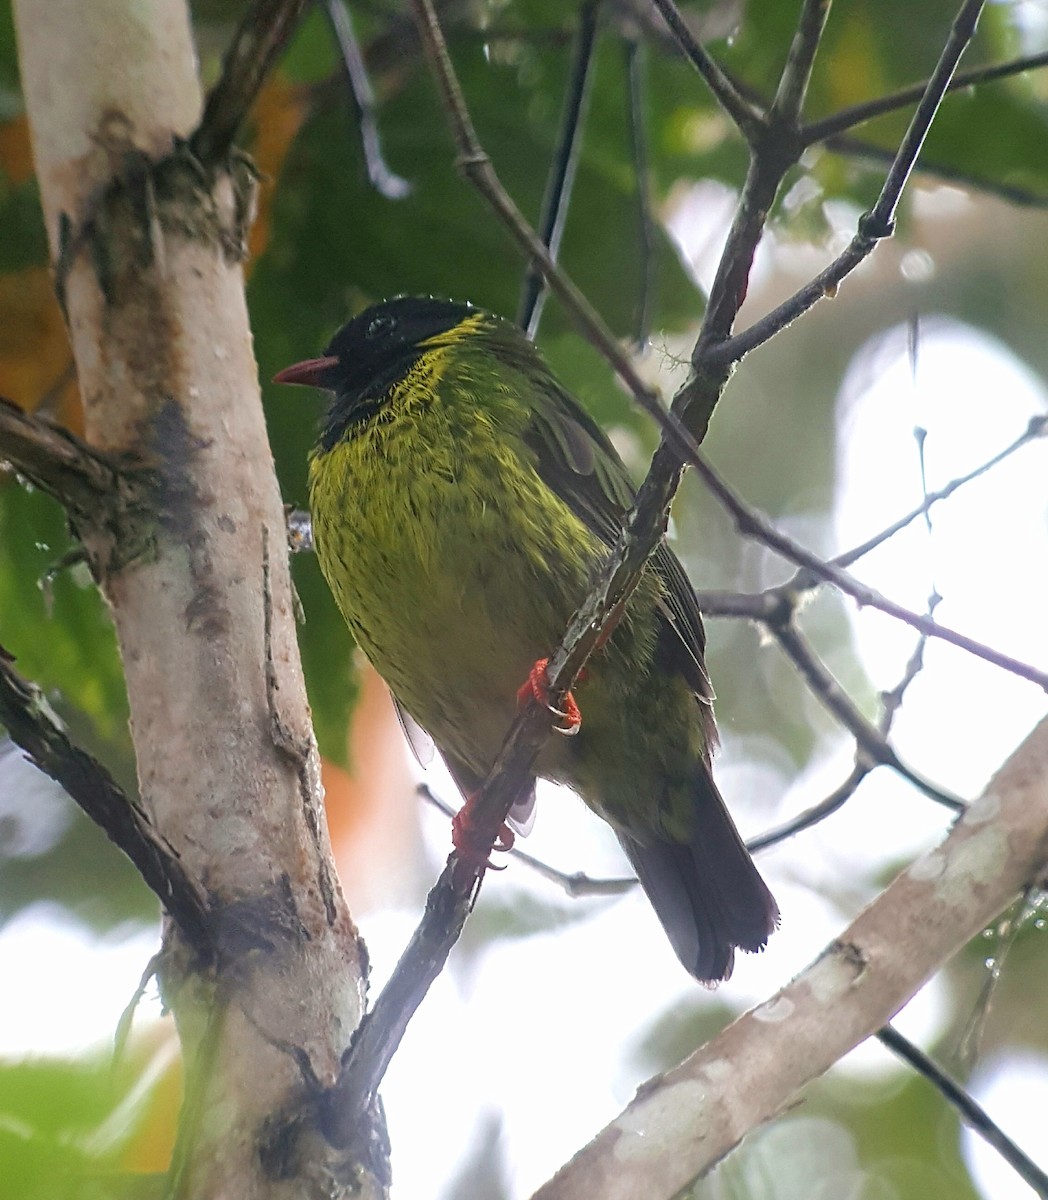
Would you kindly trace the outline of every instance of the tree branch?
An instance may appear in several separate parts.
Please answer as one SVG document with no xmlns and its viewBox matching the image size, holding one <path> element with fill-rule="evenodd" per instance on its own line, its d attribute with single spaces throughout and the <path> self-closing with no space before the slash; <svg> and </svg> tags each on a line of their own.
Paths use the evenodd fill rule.
<svg viewBox="0 0 1048 1200">
<path fill-rule="evenodd" d="M 918 1048 L 888 1023 L 876 1035 L 879 1041 L 931 1083 L 957 1111 L 963 1121 L 996 1151 L 1043 1200 L 1048 1200 L 1048 1174 L 1036 1165 L 1002 1130 L 968 1092 Z"/>
<path fill-rule="evenodd" d="M 587 0 L 580 10 L 560 128 L 550 167 L 539 220 L 539 236 L 554 262 L 558 259 L 564 226 L 568 214 L 582 141 L 596 44 L 599 4 L 594 0 Z M 518 323 L 532 340 L 536 335 L 545 300 L 547 284 L 542 274 L 532 262 L 525 273 L 518 313 Z"/>
<path fill-rule="evenodd" d="M 599 1195 L 601 1200 L 670 1199 L 721 1159 L 749 1133 L 794 1103 L 802 1086 L 821 1075 L 844 1054 L 887 1023 L 933 973 L 1043 873 L 1048 855 L 1048 723 L 1046 719 L 1026 738 L 938 848 L 913 862 L 810 966 L 772 998 L 744 1015 L 677 1067 L 647 1083 L 626 1110 L 536 1193 L 533 1200 L 579 1200 Z"/>
<path fill-rule="evenodd" d="M 802 675 L 811 691 L 853 736 L 860 756 L 875 765 L 889 766 L 926 796 L 956 813 L 963 812 L 966 804 L 926 780 L 900 760 L 894 749 L 879 729 L 865 718 L 818 657 L 791 619 L 770 625 L 770 631 L 783 652 Z"/>
<path fill-rule="evenodd" d="M 764 130 L 764 118 L 760 110 L 742 95 L 730 78 L 692 35 L 673 0 L 653 0 L 655 6 L 664 19 L 679 47 L 706 83 L 717 102 L 751 145 L 755 145 Z"/>
<path fill-rule="evenodd" d="M 636 877 L 594 878 L 582 872 L 563 872 L 520 849 L 519 844 L 514 844 L 506 852 L 508 858 L 519 862 L 537 875 L 558 887 L 570 898 L 618 896 L 634 889 L 639 883 Z M 456 810 L 425 783 L 418 785 L 417 793 L 450 819 L 455 816 Z"/>
<path fill-rule="evenodd" d="M 643 350 L 649 341 L 656 286 L 656 239 L 658 227 L 653 204 L 650 152 L 643 100 L 645 82 L 646 48 L 637 38 L 629 38 L 624 42 L 629 131 L 635 183 L 638 247 L 640 262 L 639 298 L 636 305 L 636 321 L 634 329 L 634 341 L 638 350 Z"/>
<path fill-rule="evenodd" d="M 985 645 L 924 615 L 916 613 L 896 603 L 803 547 L 773 526 L 738 497 L 702 456 L 696 455 L 688 459 L 708 488 L 732 516 L 740 533 L 759 541 L 789 561 L 809 572 L 812 578 L 824 580 L 851 597 L 860 605 L 878 609 L 928 636 L 944 640 L 1048 691 L 1048 673 Z"/>
<path fill-rule="evenodd" d="M 801 131 L 801 137 L 807 146 L 826 141 L 877 117 L 896 111 L 919 101 L 929 85 L 927 80 L 883 97 L 855 105 L 805 125 Z M 947 93 L 1023 73 L 1048 65 L 1048 51 L 1014 59 L 1008 62 L 957 74 L 948 84 Z"/>
<path fill-rule="evenodd" d="M 97 525 L 100 514 L 114 508 L 114 497 L 131 491 L 130 474 L 119 467 L 114 459 L 100 452 L 60 426 L 26 412 L 0 395 L 0 461 L 7 460 L 16 472 L 57 501 L 78 525 Z"/>
<path fill-rule="evenodd" d="M 1025 430 L 1008 445 L 981 464 L 965 474 L 950 481 L 941 488 L 927 494 L 921 504 L 864 542 L 830 560 L 834 567 L 846 568 L 878 547 L 917 519 L 928 514 L 933 505 L 947 498 L 966 484 L 978 478 L 1009 457 L 1026 444 L 1043 436 L 1048 429 L 1048 414 L 1038 414 L 1031 418 Z"/>
<path fill-rule="evenodd" d="M 857 757 L 847 778 L 827 796 L 801 813 L 778 826 L 766 831 L 747 841 L 747 847 L 751 854 L 756 854 L 791 838 L 797 834 L 815 826 L 842 808 L 853 796 L 862 782 L 873 769 L 873 764 Z"/>
<path fill-rule="evenodd" d="M 816 54 L 830 9 L 830 0 L 805 0 L 800 18 L 769 114 L 770 121 L 796 125 L 802 111 Z"/>
<path fill-rule="evenodd" d="M 684 454 L 697 450 L 694 442 L 638 374 L 632 362 L 597 312 L 571 279 L 554 260 L 545 244 L 526 220 L 502 184 L 478 138 L 446 45 L 432 0 L 412 0 L 420 35 L 437 81 L 457 152 L 457 165 L 466 179 L 486 200 L 526 258 L 537 267 L 576 323 L 581 333 L 608 361 L 639 404 L 658 424 L 667 438 Z"/>
<path fill-rule="evenodd" d="M 59 783 L 74 801 L 128 857 L 176 923 L 201 962 L 211 962 L 215 950 L 208 899 L 185 870 L 176 852 L 157 830 L 143 808 L 124 793 L 103 765 L 71 742 L 38 688 L 24 679 L 13 667 L 14 658 L 0 645 L 0 721 L 12 739 L 39 769 Z"/>
<path fill-rule="evenodd" d="M 232 148 L 233 142 L 269 72 L 289 40 L 304 12 L 309 0 L 254 0 L 241 22 L 224 56 L 221 76 L 209 93 L 200 123 L 190 140 L 191 149 L 199 161 L 208 165 L 221 163 Z"/>
<path fill-rule="evenodd" d="M 411 184 L 391 170 L 384 158 L 375 112 L 375 100 L 364 58 L 354 30 L 350 14 L 343 0 L 320 0 L 320 5 L 327 17 L 338 49 L 357 123 L 369 182 L 380 195 L 389 200 L 405 199 L 411 193 Z"/>
<path fill-rule="evenodd" d="M 821 299 L 834 297 L 840 284 L 872 251 L 878 241 L 892 235 L 897 206 L 935 115 L 963 53 L 970 42 L 985 0 L 964 0 L 937 65 L 892 162 L 877 200 L 872 209 L 860 219 L 857 231 L 849 245 L 834 262 L 786 301 L 742 333 L 726 339 L 708 354 L 707 363 L 710 368 L 739 362 L 747 354 L 794 321 Z"/>
<path fill-rule="evenodd" d="M 1033 187 L 1014 184 L 963 170 L 955 165 L 942 163 L 925 154 L 920 161 L 920 172 L 925 179 L 972 189 L 1022 207 L 1041 209 L 1048 207 L 1048 194 Z M 879 164 L 890 163 L 894 157 L 892 151 L 856 136 L 839 135 L 828 139 L 824 144 L 827 149 L 844 156 Z"/>
</svg>

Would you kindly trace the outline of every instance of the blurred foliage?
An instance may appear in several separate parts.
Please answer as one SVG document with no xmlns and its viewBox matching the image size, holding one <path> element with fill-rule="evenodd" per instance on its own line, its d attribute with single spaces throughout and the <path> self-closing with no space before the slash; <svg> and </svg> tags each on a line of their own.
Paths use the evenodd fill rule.
<svg viewBox="0 0 1048 1200">
<path fill-rule="evenodd" d="M 375 2 L 351 6 L 371 72 L 384 156 L 413 189 L 403 201 L 383 199 L 367 182 L 359 137 L 326 23 L 312 10 L 259 103 L 246 139 L 264 174 L 250 266 L 249 297 L 261 377 L 317 351 L 347 316 L 377 298 L 403 292 L 431 292 L 475 301 L 512 317 L 517 307 L 523 265 L 506 234 L 459 174 L 438 97 L 402 6 Z M 834 396 L 847 365 L 861 341 L 914 306 L 944 310 L 996 333 L 1034 366 L 1048 371 L 1043 325 L 1048 259 L 1011 250 L 1021 268 L 1002 280 L 999 245 L 989 239 L 946 256 L 927 282 L 864 290 L 859 304 L 820 309 L 746 364 L 715 420 L 707 447 L 721 470 L 753 502 L 785 522 L 803 519 L 807 543 L 824 550 L 834 478 Z M 127 710 L 117 650 L 103 603 L 80 566 L 51 571 L 74 548 L 56 505 L 0 472 L 0 640 L 70 719 L 80 738 L 131 784 Z M 448 40 L 483 145 L 524 214 L 536 218 L 555 139 L 578 5 L 555 0 L 450 5 Z M 20 102 L 10 3 L 0 0 L 0 391 L 78 427 L 62 321 L 45 274 L 45 243 Z M 563 244 L 563 262 L 618 335 L 633 335 L 643 272 L 620 17 L 611 16 L 600 35 L 586 134 Z M 1048 88 L 1032 75 L 967 89 L 948 98 L 927 143 L 925 161 L 939 177 L 1038 206 L 1048 205 Z M 827 115 L 921 80 L 934 64 L 956 9 L 955 0 L 857 0 L 833 7 L 809 96 L 809 116 Z M 32 1197 L 45 1160 L 76 1173 L 85 1165 L 80 1133 L 99 1127 L 120 1101 L 120 1087 L 104 1069 L 75 1063 L 0 1066 L 0 1197 Z M 971 1193 L 956 1155 L 952 1120 L 929 1087 L 917 1080 L 856 1105 L 816 1088 L 808 1107 L 850 1132 L 857 1167 L 887 1181 L 879 1195 L 964 1197 Z M 746 151 L 692 69 L 659 32 L 646 46 L 644 108 L 654 200 L 666 212 L 703 180 L 739 188 Z M 153 914 L 152 898 L 98 833 L 79 818 L 35 858 L 0 859 L 0 923 L 36 898 L 54 899 L 97 930 Z M 721 724 L 735 736 L 761 734 L 799 769 L 832 735 L 793 670 L 765 652 L 750 627 L 725 622 L 710 629 Z M 908 109 L 855 129 L 850 153 L 809 153 L 773 217 L 779 241 L 815 242 L 824 262 L 836 210 L 868 206 L 908 117 Z M 326 756 L 343 761 L 355 689 L 349 637 L 312 559 L 302 555 L 293 567 L 307 619 L 299 634 L 318 738 Z M 774 0 L 683 5 L 719 60 L 756 95 L 770 96 L 792 34 L 798 5 Z M 702 587 L 757 588 L 787 577 L 786 569 L 739 540 L 724 514 L 688 479 L 675 514 L 675 543 Z M 560 374 L 622 442 L 632 466 L 641 470 L 654 438 L 599 356 L 580 341 L 552 301 L 539 339 Z M 646 364 L 669 379 L 703 310 L 702 289 L 661 226 L 654 251 L 653 347 Z M 305 501 L 305 462 L 320 410 L 315 397 L 265 385 L 266 410 L 282 493 L 291 505 Z M 849 653 L 849 633 L 838 601 L 824 598 L 807 618 L 816 646 L 869 710 L 874 695 Z M 996 62 L 1029 48 L 1017 5 L 989 5 L 963 67 Z M 693 1015 L 670 1012 L 637 1054 L 644 1070 L 673 1061 L 721 1015 L 709 1004 Z M 488 909 L 469 937 L 525 936 L 574 919 L 568 908 L 513 904 Z M 212 80 L 243 0 L 197 0 L 192 5 L 205 77 Z M 764 1195 L 738 1155 L 700 1195 Z M 481 1145 L 494 1194 L 499 1165 Z"/>
<path fill-rule="evenodd" d="M 166 1163 L 141 1158 L 141 1148 L 154 1138 L 152 1100 L 157 1091 L 163 1092 L 169 1069 L 163 1065 L 163 1055 L 136 1053 L 116 1065 L 109 1055 L 92 1054 L 76 1062 L 37 1060 L 0 1063 L 0 1200 L 158 1200 L 164 1193 L 162 1176 L 158 1173 Z M 170 1138 L 164 1138 L 166 1155 L 170 1153 Z"/>
<path fill-rule="evenodd" d="M 756 1133 L 691 1191 L 692 1200 L 832 1200 L 843 1197 L 872 1200 L 919 1197 L 923 1200 L 978 1200 L 957 1153 L 958 1122 L 934 1089 L 913 1075 L 891 1081 L 846 1080 L 837 1074 L 809 1088 L 800 1109 Z"/>
</svg>

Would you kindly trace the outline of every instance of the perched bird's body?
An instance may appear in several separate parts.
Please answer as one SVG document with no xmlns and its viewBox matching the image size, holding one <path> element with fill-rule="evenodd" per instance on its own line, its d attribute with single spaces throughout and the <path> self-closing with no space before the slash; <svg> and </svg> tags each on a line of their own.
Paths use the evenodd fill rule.
<svg viewBox="0 0 1048 1200">
<path fill-rule="evenodd" d="M 336 394 L 309 468 L 314 542 L 324 572 L 355 638 L 408 714 L 433 738 L 460 786 L 469 793 L 483 780 L 516 711 L 517 693 L 535 662 L 552 651 L 593 578 L 633 494 L 625 470 L 604 434 L 561 387 L 519 329 L 484 312 L 442 301 L 403 299 L 370 309 L 338 333 L 324 358 L 290 369 L 277 378 L 327 387 Z M 576 738 L 551 738 L 538 764 L 538 774 L 571 785 L 616 831 L 686 968 L 702 980 L 722 978 L 731 970 L 734 947 L 759 950 L 776 924 L 777 909 L 735 831 L 709 773 L 715 730 L 702 654 L 704 638 L 695 599 L 677 560 L 661 545 L 608 644 L 593 657 L 578 696 L 584 719 Z"/>
</svg>

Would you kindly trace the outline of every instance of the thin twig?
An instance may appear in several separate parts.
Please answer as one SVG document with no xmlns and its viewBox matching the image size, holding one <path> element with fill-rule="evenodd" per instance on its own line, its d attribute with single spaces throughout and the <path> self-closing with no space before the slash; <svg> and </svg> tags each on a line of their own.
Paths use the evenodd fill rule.
<svg viewBox="0 0 1048 1200">
<path fill-rule="evenodd" d="M 759 140 L 764 128 L 764 115 L 742 95 L 728 76 L 692 35 L 673 0 L 654 0 L 654 4 L 664 19 L 679 47 L 704 80 L 717 102 L 752 146 Z"/>
<path fill-rule="evenodd" d="M 1037 190 L 1033 187 L 1010 183 L 962 169 L 953 163 L 947 163 L 925 153 L 921 160 L 919 169 L 925 179 L 974 189 L 986 195 L 996 197 L 1017 206 L 1039 209 L 1048 208 L 1048 197 L 1043 188 Z M 873 164 L 889 164 L 894 156 L 892 151 L 862 138 L 849 135 L 839 135 L 826 140 L 824 146 L 833 152 L 856 159 L 864 159 Z"/>
<path fill-rule="evenodd" d="M 505 189 L 478 139 L 431 0 L 412 0 L 420 33 L 436 77 L 456 148 L 456 164 L 467 180 L 483 196 L 525 256 L 539 269 L 578 327 L 580 332 L 608 361 L 639 404 L 658 424 L 664 435 L 682 455 L 698 452 L 695 442 L 638 374 L 632 362 L 589 301 L 550 255 L 548 250 Z"/>
<path fill-rule="evenodd" d="M 1048 1174 L 1035 1164 L 1001 1129 L 967 1091 L 917 1047 L 905 1038 L 889 1023 L 881 1028 L 876 1035 L 879 1041 L 928 1080 L 957 1111 L 963 1121 L 1003 1158 L 1040 1197 L 1048 1199 Z"/>
<path fill-rule="evenodd" d="M 921 504 L 861 544 L 829 560 L 831 565 L 844 569 L 877 548 L 917 519 L 927 514 L 933 505 L 947 498 L 962 487 L 983 475 L 1015 453 L 1020 448 L 1042 436 L 1048 431 L 1048 414 L 1038 414 L 1031 418 L 1025 430 L 1012 442 L 983 463 L 965 474 L 950 481 L 941 488 L 928 494 Z"/>
<path fill-rule="evenodd" d="M 724 482 L 702 456 L 689 460 L 706 485 L 732 516 L 740 533 L 761 542 L 784 558 L 807 570 L 812 577 L 826 581 L 854 599 L 859 605 L 875 608 L 923 633 L 954 645 L 1048 691 L 1048 674 L 898 604 L 806 549 L 774 527 L 738 497 Z"/>
<path fill-rule="evenodd" d="M 872 251 L 878 241 L 892 235 L 897 207 L 904 187 L 915 165 L 926 136 L 961 56 L 971 40 L 985 0 L 966 0 L 952 25 L 948 40 L 889 169 L 877 200 L 872 209 L 860 219 L 858 230 L 849 245 L 838 258 L 793 296 L 743 332 L 725 340 L 708 354 L 708 366 L 735 363 L 814 306 L 819 300 L 836 295 L 839 285 Z"/>
<path fill-rule="evenodd" d="M 797 834 L 818 824 L 837 811 L 853 796 L 860 785 L 873 768 L 871 763 L 857 760 L 846 779 L 824 799 L 788 821 L 747 841 L 747 847 L 751 854 L 755 854 L 791 838 Z"/>
<path fill-rule="evenodd" d="M 799 120 L 803 107 L 816 54 L 830 9 L 830 0 L 805 0 L 799 21 L 769 114 L 769 121 L 795 126 Z"/>
<path fill-rule="evenodd" d="M 859 734 L 853 729 L 857 752 L 850 775 L 828 797 L 782 825 L 761 835 L 747 843 L 750 853 L 757 853 L 819 823 L 840 809 L 855 793 L 862 782 L 878 763 L 872 755 L 860 753 Z M 884 745 L 894 754 L 887 742 L 895 716 L 902 704 L 907 690 L 923 668 L 926 636 L 922 635 L 895 688 L 882 694 L 883 711 L 877 727 Z M 809 678 L 809 687 L 825 699 L 816 682 Z M 938 598 L 932 597 L 927 611 L 930 618 Z M 939 800 L 950 799 L 936 789 L 936 793 L 932 798 Z"/>
<path fill-rule="evenodd" d="M 932 76 L 913 116 L 876 202 L 864 222 L 871 230 L 891 230 L 894 226 L 897 207 L 906 183 L 915 165 L 934 118 L 962 56 L 972 40 L 985 0 L 966 0 L 951 26 L 950 34 Z"/>
<path fill-rule="evenodd" d="M 608 878 L 594 878 L 582 872 L 562 872 L 539 859 L 521 850 L 518 845 L 514 845 L 505 852 L 510 860 L 517 861 L 536 874 L 557 886 L 571 899 L 587 897 L 616 896 L 633 890 L 640 882 L 634 877 Z M 445 816 L 453 818 L 457 811 L 425 783 L 417 785 L 417 794 L 426 800 Z"/>
<path fill-rule="evenodd" d="M 890 765 L 931 798 L 951 808 L 964 809 L 964 804 L 928 783 L 901 762 L 887 740 L 895 716 L 911 683 L 923 667 L 923 652 L 927 637 L 923 634 L 896 687 L 882 694 L 883 712 L 877 726 L 872 728 L 792 626 L 792 614 L 798 593 L 794 582 L 756 594 L 713 592 L 696 592 L 703 615 L 748 619 L 768 629 L 804 676 L 806 683 L 849 730 L 856 741 L 856 760 L 849 775 L 829 796 L 791 820 L 750 840 L 747 845 L 752 855 L 817 824 L 840 809 L 848 801 L 868 774 L 878 765 Z M 934 604 L 929 604 L 928 617 L 934 610 Z"/>
<path fill-rule="evenodd" d="M 357 39 L 350 14 L 343 0 L 318 0 L 327 18 L 337 45 L 360 136 L 368 179 L 374 189 L 387 200 L 401 200 L 411 193 L 411 184 L 391 170 L 384 158 L 375 111 L 375 100 L 363 54 Z"/>
<path fill-rule="evenodd" d="M 1031 903 L 1031 896 L 1038 890 L 1031 886 L 1020 901 L 993 923 L 992 943 L 984 960 L 986 972 L 972 1011 L 957 1040 L 956 1061 L 966 1070 L 972 1067 L 979 1053 L 986 1024 L 991 1013 L 992 1001 L 1006 961 L 1026 921 L 1036 913 L 1036 906 Z M 983 930 L 984 937 L 992 931 Z"/>
<path fill-rule="evenodd" d="M 657 227 L 653 211 L 651 175 L 645 113 L 644 47 L 638 39 L 626 38 L 625 46 L 630 141 L 634 170 L 638 236 L 638 254 L 640 261 L 640 285 L 634 339 L 638 348 L 643 349 L 648 342 L 654 305 Z"/>
<path fill-rule="evenodd" d="M 12 657 L 0 646 L 0 724 L 37 767 L 60 784 L 79 807 L 96 823 L 116 846 L 125 853 L 174 920 L 190 946 L 203 961 L 209 961 L 215 952 L 208 898 L 184 870 L 178 855 L 153 825 L 146 811 L 123 791 L 101 763 L 71 742 L 38 688 L 14 670 Z"/>
<path fill-rule="evenodd" d="M 855 793 L 859 786 L 878 764 L 869 754 L 857 753 L 850 775 L 827 797 L 777 828 L 768 831 L 747 843 L 749 851 L 754 854 L 790 838 L 800 832 L 816 825 L 840 809 Z M 906 692 L 923 667 L 923 654 L 926 638 L 923 634 L 896 687 L 882 694 L 883 710 L 878 728 L 885 747 L 896 714 L 902 703 Z M 939 800 L 950 799 L 937 790 L 933 798 Z M 810 679 L 809 684 L 816 693 L 823 695 Z M 857 735 L 853 729 L 858 751 L 860 747 Z M 929 608 L 929 614 L 935 609 L 932 603 Z"/>
<path fill-rule="evenodd" d="M 699 420 L 689 412 L 688 427 L 700 442 L 713 408 L 730 373 L 732 360 L 724 356 L 721 349 L 729 340 L 736 318 L 747 293 L 754 256 L 780 185 L 786 173 L 796 162 L 800 152 L 784 126 L 778 126 L 767 135 L 759 153 L 752 152 L 741 194 L 711 288 L 702 327 L 691 356 L 695 376 L 675 396 L 673 411 L 699 409 Z"/>
<path fill-rule="evenodd" d="M 560 128 L 550 167 L 540 216 L 538 234 L 554 262 L 558 261 L 561 241 L 571 199 L 583 137 L 595 51 L 599 0 L 591 0 L 581 6 Z M 545 278 L 533 263 L 529 263 L 524 280 L 517 321 L 531 340 L 536 336 L 547 294 Z"/>
<path fill-rule="evenodd" d="M 925 663 L 924 656 L 927 643 L 927 635 L 921 634 L 918 639 L 898 684 L 894 688 L 881 693 L 882 713 L 878 726 L 883 736 L 887 737 L 894 722 L 895 717 L 900 710 L 907 690 L 924 668 Z M 934 590 L 927 601 L 926 613 L 929 618 L 933 617 L 935 609 L 942 599 Z"/>
<path fill-rule="evenodd" d="M 288 42 L 306 8 L 308 0 L 254 0 L 238 27 L 224 57 L 221 75 L 209 94 L 200 124 L 190 139 L 191 150 L 199 162 L 206 164 L 220 163 L 229 154 L 234 140 L 270 70 Z"/>
<path fill-rule="evenodd" d="M 800 136 L 807 146 L 836 136 L 870 120 L 916 103 L 925 93 L 929 81 L 924 81 L 880 98 L 851 106 L 828 117 L 813 121 L 802 128 Z M 1048 52 L 1041 52 L 992 66 L 959 73 L 947 85 L 948 92 L 966 88 L 1048 66 Z"/>
<path fill-rule="evenodd" d="M 871 764 L 889 766 L 929 798 L 956 813 L 964 812 L 965 803 L 926 780 L 901 761 L 895 751 L 877 727 L 866 719 L 819 659 L 791 619 L 770 626 L 770 631 L 783 651 L 800 672 L 813 693 L 854 737 L 860 754 Z"/>
</svg>

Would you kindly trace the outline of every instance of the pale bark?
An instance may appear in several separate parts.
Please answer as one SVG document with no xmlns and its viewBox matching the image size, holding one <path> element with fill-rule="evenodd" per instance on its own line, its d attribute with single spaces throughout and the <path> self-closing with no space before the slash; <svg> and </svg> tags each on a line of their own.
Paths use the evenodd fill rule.
<svg viewBox="0 0 1048 1200">
<path fill-rule="evenodd" d="M 336 1155 L 319 1137 L 302 1153 L 303 1133 L 269 1144 L 280 1117 L 301 1103 L 309 1072 L 321 1083 L 332 1081 L 363 1006 L 363 953 L 331 865 L 317 766 L 295 635 L 282 508 L 262 414 L 240 266 L 247 178 L 232 164 L 201 172 L 176 145 L 200 119 L 201 96 L 186 0 L 15 0 L 21 67 L 47 228 L 64 291 L 90 443 L 145 462 L 159 477 L 156 518 L 143 545 L 112 547 L 87 528 L 84 537 L 115 624 L 125 667 L 141 792 L 152 819 L 208 893 L 215 915 L 220 968 L 203 973 L 173 929 L 168 931 L 160 978 L 178 1023 L 190 1083 L 178 1154 L 178 1194 L 197 1197 L 338 1196 L 331 1173 L 348 1185 L 358 1174 L 351 1155 Z M 266 605 L 271 619 L 272 687 L 266 687 Z M 276 737 L 275 706 L 286 735 Z"/>
<path fill-rule="evenodd" d="M 1048 718 L 1026 738 L 938 848 L 913 862 L 841 935 L 820 958 L 772 998 L 747 1013 L 676 1068 L 646 1083 L 625 1111 L 535 1194 L 534 1200 L 670 1200 L 728 1153 L 746 1134 L 791 1107 L 804 1085 L 822 1074 L 853 1047 L 883 1026 L 951 956 L 987 925 L 1030 884 L 1042 878 L 1048 859 Z"/>
</svg>

